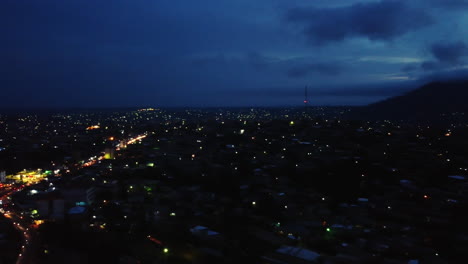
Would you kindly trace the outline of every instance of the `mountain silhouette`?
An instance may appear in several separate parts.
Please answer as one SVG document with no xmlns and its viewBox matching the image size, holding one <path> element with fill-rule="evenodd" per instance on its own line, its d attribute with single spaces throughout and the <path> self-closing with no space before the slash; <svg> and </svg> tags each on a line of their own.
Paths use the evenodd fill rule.
<svg viewBox="0 0 468 264">
<path fill-rule="evenodd" d="M 374 119 L 403 120 L 409 121 L 413 120 L 427 121 L 448 119 L 446 117 L 461 116 L 465 119 L 468 118 L 468 80 L 459 80 L 455 81 L 433 82 L 425 85 L 400 96 L 392 97 L 376 103 L 354 109 L 351 114 L 352 119 Z M 465 117 L 464 112 L 467 116 Z"/>
</svg>

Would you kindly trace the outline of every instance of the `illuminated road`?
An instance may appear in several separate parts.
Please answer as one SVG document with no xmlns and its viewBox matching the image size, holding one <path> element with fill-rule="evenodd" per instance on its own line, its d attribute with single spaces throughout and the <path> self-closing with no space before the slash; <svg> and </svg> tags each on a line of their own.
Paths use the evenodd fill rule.
<svg viewBox="0 0 468 264">
<path fill-rule="evenodd" d="M 3 213 L 6 218 L 10 219 L 14 226 L 22 235 L 23 241 L 20 252 L 17 259 L 16 264 L 29 264 L 34 263 L 35 253 L 38 252 L 39 246 L 35 241 L 36 240 L 36 236 L 33 225 L 26 220 L 26 218 L 16 212 L 12 211 L 5 211 L 4 209 L 0 209 L 0 212 Z M 122 143 L 115 146 L 115 150 L 118 151 L 125 146 L 128 145 L 134 144 L 138 142 L 147 137 L 147 135 L 143 134 L 129 139 Z M 104 159 L 104 155 L 99 156 L 95 156 L 90 158 L 82 165 L 76 166 L 79 168 L 83 168 L 91 166 Z M 22 190 L 21 188 L 17 188 L 19 189 L 6 190 L 0 191 L 0 200 L 5 201 L 9 200 L 13 194 Z M 30 181 L 25 185 L 32 186 L 40 181 L 44 179 L 44 177 L 40 177 L 35 181 Z"/>
<path fill-rule="evenodd" d="M 4 215 L 4 216 L 12 221 L 13 225 L 21 234 L 23 240 L 20 252 L 18 258 L 16 262 L 18 264 L 28 263 L 32 263 L 33 258 L 33 253 L 36 247 L 32 241 L 34 240 L 34 236 L 33 231 L 29 224 L 24 217 L 17 213 L 12 211 L 5 211 L 1 209 Z M 8 200 L 11 195 L 16 192 L 22 189 L 18 189 L 16 190 L 12 190 L 2 194 L 0 197 L 1 200 Z"/>
<path fill-rule="evenodd" d="M 36 238 L 35 234 L 33 230 L 27 222 L 27 221 L 23 220 L 23 217 L 18 215 L 14 213 L 10 213 L 11 218 L 16 229 L 22 233 L 23 239 L 23 244 L 20 251 L 19 256 L 16 262 L 18 264 L 29 263 L 33 263 L 35 254 L 37 251 L 38 244 L 34 242 Z"/>
<path fill-rule="evenodd" d="M 146 133 L 142 135 L 140 135 L 133 138 L 127 139 L 125 142 L 117 144 L 115 147 L 115 150 L 118 151 L 122 148 L 127 145 L 135 144 L 135 143 L 140 141 L 147 137 Z M 91 157 L 80 167 L 89 167 L 104 159 L 105 159 L 105 155 L 100 155 L 102 156 L 97 156 Z"/>
<path fill-rule="evenodd" d="M 36 184 L 38 183 L 48 176 L 48 174 L 42 172 L 44 171 L 40 169 L 37 170 L 24 170 L 16 174 L 7 176 L 6 175 L 7 179 L 15 181 L 20 181 L 25 184 Z"/>
</svg>

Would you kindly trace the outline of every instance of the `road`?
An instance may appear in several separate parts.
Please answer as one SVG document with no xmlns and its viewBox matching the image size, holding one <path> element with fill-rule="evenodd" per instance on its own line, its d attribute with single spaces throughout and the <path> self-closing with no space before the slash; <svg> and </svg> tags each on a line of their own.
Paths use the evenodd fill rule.
<svg viewBox="0 0 468 264">
<path fill-rule="evenodd" d="M 12 210 L 5 210 L 2 208 L 1 210 L 5 217 L 11 221 L 13 225 L 20 233 L 22 237 L 22 244 L 21 248 L 16 264 L 33 263 L 34 255 L 37 246 L 33 243 L 32 243 L 35 238 L 35 234 L 31 224 L 27 221 L 25 217 L 18 213 Z M 1 192 L 0 200 L 4 201 L 8 200 L 10 196 L 21 189 L 17 189 L 4 192 L 6 191 Z"/>
<path fill-rule="evenodd" d="M 16 264 L 35 264 L 35 255 L 38 251 L 40 246 L 37 242 L 36 244 L 37 235 L 31 222 L 25 217 L 20 213 L 16 212 L 12 210 L 6 211 L 4 209 L 0 209 L 0 212 L 3 213 L 6 218 L 10 219 L 16 229 L 21 233 L 23 241 L 20 252 L 17 259 Z M 21 188 L 13 188 L 11 189 L 4 189 L 0 191 L 0 200 L 5 201 L 9 200 L 13 194 L 22 190 Z M 104 159 L 104 155 L 97 157 L 97 156 L 89 158 L 86 163 L 78 166 L 79 168 L 83 168 L 91 166 L 103 159 Z M 143 139 L 148 135 L 142 134 L 130 139 L 126 140 L 125 145 L 135 144 Z M 26 184 L 26 186 L 33 186 L 36 182 L 31 182 Z M 119 144 L 115 147 L 118 152 L 121 148 L 121 144 Z"/>
</svg>

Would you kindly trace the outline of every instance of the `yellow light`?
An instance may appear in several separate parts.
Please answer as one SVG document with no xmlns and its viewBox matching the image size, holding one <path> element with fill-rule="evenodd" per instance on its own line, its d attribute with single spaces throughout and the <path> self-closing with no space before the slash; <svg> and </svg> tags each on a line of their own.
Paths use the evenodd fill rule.
<svg viewBox="0 0 468 264">
<path fill-rule="evenodd" d="M 38 226 L 44 223 L 44 220 L 34 220 L 34 224 L 37 226 Z"/>
<path fill-rule="evenodd" d="M 168 248 L 164 248 L 163 251 L 163 252 L 167 254 L 169 251 L 169 249 Z"/>
</svg>

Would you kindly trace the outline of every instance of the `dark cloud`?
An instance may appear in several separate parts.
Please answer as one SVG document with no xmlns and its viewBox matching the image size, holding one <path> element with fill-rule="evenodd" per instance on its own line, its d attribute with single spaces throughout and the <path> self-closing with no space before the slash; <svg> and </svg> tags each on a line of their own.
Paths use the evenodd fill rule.
<svg viewBox="0 0 468 264">
<path fill-rule="evenodd" d="M 297 8 L 290 10 L 287 14 L 287 20 L 299 26 L 308 39 L 314 44 L 323 44 L 331 42 L 343 41 L 348 38 L 360 37 L 367 38 L 371 40 L 379 40 L 384 41 L 391 40 L 407 33 L 432 24 L 433 20 L 423 9 L 418 9 L 410 7 L 403 1 L 395 1 L 390 0 L 385 1 L 366 3 L 360 3 L 345 7 L 331 8 Z"/>
<path fill-rule="evenodd" d="M 421 69 L 425 71 L 434 71 L 443 68 L 443 65 L 441 63 L 434 61 L 426 61 L 422 63 L 421 64 Z"/>
<path fill-rule="evenodd" d="M 408 64 L 401 68 L 401 71 L 404 72 L 408 73 L 413 72 L 417 70 L 419 65 L 415 63 L 410 63 L 412 64 Z"/>
<path fill-rule="evenodd" d="M 425 2 L 423 3 L 428 3 L 435 7 L 442 8 L 450 8 L 448 9 L 457 8 L 468 8 L 468 0 L 422 0 Z"/>
<path fill-rule="evenodd" d="M 316 73 L 333 76 L 338 75 L 343 72 L 342 71 L 342 66 L 338 65 L 339 64 L 325 63 L 317 63 L 313 64 L 307 64 L 295 66 L 291 68 L 287 71 L 287 75 L 291 78 L 300 78 L 308 76 L 309 74 Z"/>
<path fill-rule="evenodd" d="M 208 0 L 198 3 L 187 1 L 113 0 L 111 5 L 106 1 L 62 0 L 0 0 L 0 33 L 4 41 L 0 41 L 0 85 L 4 105 L 108 106 L 163 105 L 193 105 L 254 104 L 258 102 L 274 105 L 282 104 L 284 97 L 280 91 L 265 90 L 267 102 L 251 96 L 235 96 L 243 86 L 254 90 L 276 85 L 283 86 L 286 94 L 293 87 L 291 94 L 298 96 L 290 102 L 301 102 L 305 80 L 312 76 L 314 85 L 326 96 L 381 96 L 378 83 L 396 82 L 400 59 L 383 63 L 386 57 L 399 57 L 419 53 L 421 39 L 442 39 L 447 35 L 459 34 L 465 25 L 460 11 L 468 0 L 345 0 L 333 1 L 321 0 L 307 1 L 314 8 L 290 9 L 306 1 L 300 0 L 284 1 L 282 10 L 273 6 L 270 0 L 244 0 L 230 1 Z M 320 49 L 321 54 L 310 49 L 305 43 L 294 38 L 295 31 L 290 26 L 302 31 L 312 43 L 323 44 L 353 38 L 376 40 L 395 40 L 392 45 L 366 44 L 362 47 L 353 42 Z M 455 67 L 448 67 L 450 61 L 458 61 L 440 46 L 424 67 L 430 74 L 463 66 L 463 57 Z M 443 22 L 414 37 L 397 39 L 402 35 L 430 24 L 432 20 L 426 12 Z M 404 68 L 411 80 L 423 71 L 417 62 L 418 71 L 411 65 Z M 376 83 L 375 89 L 362 90 L 360 84 Z M 353 61 L 358 57 L 379 57 L 375 61 Z M 460 26 L 456 28 L 442 28 L 452 22 Z M 284 10 L 288 10 L 288 23 L 284 24 Z"/>
<path fill-rule="evenodd" d="M 421 64 L 421 68 L 425 71 L 432 71 L 441 70 L 452 67 L 462 65 L 466 56 L 468 56 L 468 46 L 464 42 L 458 41 L 460 42 L 452 42 L 446 43 L 440 42 L 432 44 L 430 48 L 430 51 L 435 60 L 426 61 Z"/>
<path fill-rule="evenodd" d="M 202 66 L 200 67 L 207 66 L 213 66 L 211 65 L 218 66 L 224 66 L 228 64 L 229 63 L 229 59 L 223 54 L 219 54 L 215 55 L 201 56 L 196 57 L 191 60 L 192 65 L 197 66 L 195 67 Z"/>
<path fill-rule="evenodd" d="M 455 42 L 451 43 L 436 43 L 431 46 L 431 52 L 434 57 L 439 61 L 444 63 L 453 64 L 459 64 L 464 56 L 468 55 L 468 48 L 465 43 L 461 42 Z"/>
<path fill-rule="evenodd" d="M 251 66 L 258 70 L 263 70 L 269 67 L 269 64 L 274 60 L 272 59 L 267 57 L 257 52 L 250 52 L 246 54 L 246 59 Z"/>
</svg>

